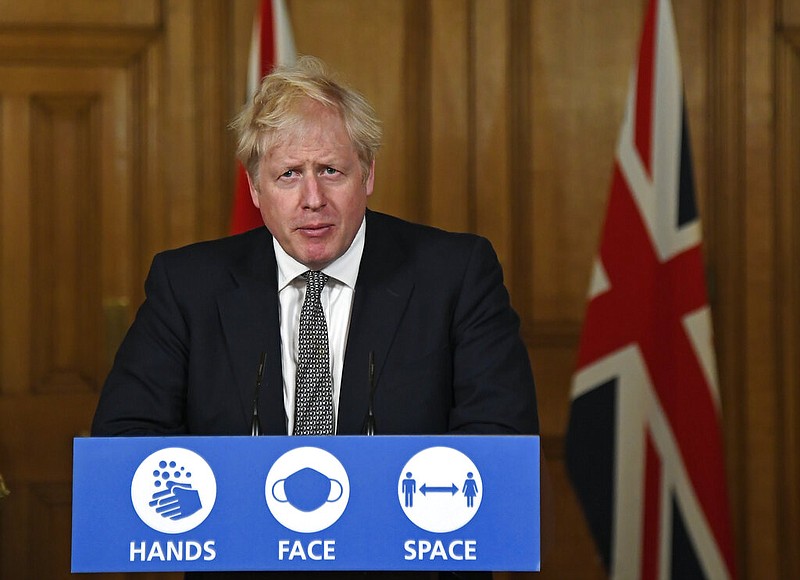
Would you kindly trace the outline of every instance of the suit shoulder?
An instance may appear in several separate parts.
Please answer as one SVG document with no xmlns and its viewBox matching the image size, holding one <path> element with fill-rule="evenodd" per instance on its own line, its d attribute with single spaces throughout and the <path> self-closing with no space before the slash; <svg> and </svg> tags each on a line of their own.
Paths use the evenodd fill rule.
<svg viewBox="0 0 800 580">
<path fill-rule="evenodd" d="M 368 227 L 372 226 L 382 231 L 387 235 L 393 237 L 399 241 L 406 241 L 412 243 L 420 243 L 428 247 L 429 245 L 450 247 L 461 246 L 472 246 L 477 243 L 489 244 L 487 239 L 474 233 L 449 231 L 436 227 L 408 221 L 392 216 L 376 212 L 370 212 L 368 220 Z"/>
<path fill-rule="evenodd" d="M 252 255 L 254 248 L 263 247 L 270 247 L 271 238 L 266 228 L 257 228 L 243 233 L 216 239 L 196 242 L 181 247 L 165 250 L 156 255 L 157 260 L 163 261 L 171 266 L 177 266 L 181 264 L 188 266 L 201 264 L 207 266 L 217 263 L 229 264 L 237 261 L 246 259 Z"/>
<path fill-rule="evenodd" d="M 474 269 L 481 272 L 500 269 L 499 260 L 489 240 L 476 234 L 451 232 L 430 226 L 413 223 L 393 217 L 371 212 L 368 217 L 367 228 L 367 244 L 365 250 L 369 254 L 368 263 L 372 265 L 386 263 L 399 267 L 403 264 L 415 272 L 419 279 L 432 281 L 445 279 L 461 280 L 467 271 Z"/>
</svg>

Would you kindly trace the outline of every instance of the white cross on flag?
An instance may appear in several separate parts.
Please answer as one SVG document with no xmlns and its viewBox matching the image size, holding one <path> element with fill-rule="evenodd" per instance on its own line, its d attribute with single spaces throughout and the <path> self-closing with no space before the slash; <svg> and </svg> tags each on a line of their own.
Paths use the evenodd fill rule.
<svg viewBox="0 0 800 580">
<path fill-rule="evenodd" d="M 611 579 L 727 579 L 736 577 L 725 475 L 717 378 L 701 243 L 701 226 L 697 210 L 682 81 L 673 19 L 669 0 L 648 0 L 637 65 L 632 75 L 625 115 L 618 142 L 606 217 L 594 268 L 573 386 L 566 450 L 567 469 Z"/>
</svg>

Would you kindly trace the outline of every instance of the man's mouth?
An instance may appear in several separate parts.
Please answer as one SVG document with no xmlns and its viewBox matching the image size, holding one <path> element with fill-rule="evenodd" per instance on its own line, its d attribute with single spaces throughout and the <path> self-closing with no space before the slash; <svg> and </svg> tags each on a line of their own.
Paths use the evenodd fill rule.
<svg viewBox="0 0 800 580">
<path fill-rule="evenodd" d="M 305 235 L 313 237 L 325 235 L 333 226 L 330 224 L 309 224 L 296 229 Z"/>
</svg>

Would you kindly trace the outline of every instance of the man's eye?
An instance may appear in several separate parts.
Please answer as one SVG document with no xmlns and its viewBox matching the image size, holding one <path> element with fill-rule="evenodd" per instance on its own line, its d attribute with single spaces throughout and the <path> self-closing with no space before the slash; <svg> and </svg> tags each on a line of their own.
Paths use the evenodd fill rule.
<svg viewBox="0 0 800 580">
<path fill-rule="evenodd" d="M 293 170 L 287 170 L 280 176 L 283 178 L 290 178 L 295 175 L 295 171 Z"/>
<path fill-rule="evenodd" d="M 331 167 L 326 167 L 324 171 L 325 174 L 328 175 L 333 175 L 337 173 L 338 173 L 337 170 Z"/>
</svg>

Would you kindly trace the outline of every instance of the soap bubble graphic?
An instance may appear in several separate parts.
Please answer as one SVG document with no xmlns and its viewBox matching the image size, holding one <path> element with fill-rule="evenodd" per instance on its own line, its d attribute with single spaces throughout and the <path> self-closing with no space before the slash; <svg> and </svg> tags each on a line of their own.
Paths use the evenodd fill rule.
<svg viewBox="0 0 800 580">
<path fill-rule="evenodd" d="M 185 466 L 181 466 L 179 470 L 177 470 L 177 462 L 173 461 L 168 462 L 163 460 L 159 462 L 159 469 L 154 470 L 153 477 L 156 478 L 153 485 L 157 488 L 161 487 L 164 483 L 169 481 L 171 477 L 177 480 L 182 478 L 189 479 L 192 477 L 192 473 L 187 471 L 186 470 Z"/>
</svg>

